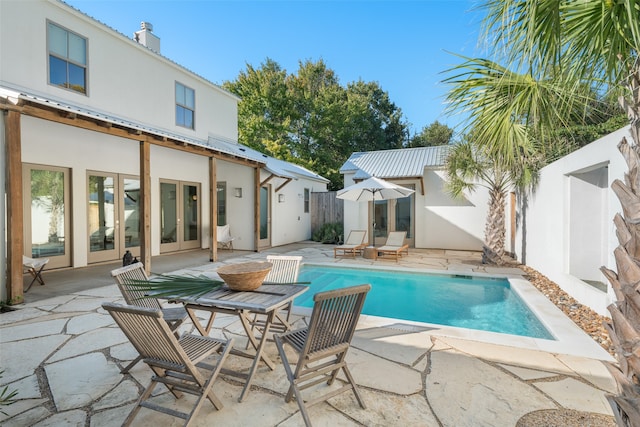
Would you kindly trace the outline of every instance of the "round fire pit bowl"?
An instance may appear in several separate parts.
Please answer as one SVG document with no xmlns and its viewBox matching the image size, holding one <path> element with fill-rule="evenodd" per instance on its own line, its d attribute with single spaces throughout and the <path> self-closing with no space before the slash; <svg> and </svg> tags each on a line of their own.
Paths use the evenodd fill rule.
<svg viewBox="0 0 640 427">
<path fill-rule="evenodd" d="M 252 291 L 260 287 L 272 267 L 272 263 L 268 262 L 246 262 L 248 263 L 232 264 L 219 268 L 217 272 L 221 279 L 228 285 L 229 289 L 236 291 Z"/>
</svg>

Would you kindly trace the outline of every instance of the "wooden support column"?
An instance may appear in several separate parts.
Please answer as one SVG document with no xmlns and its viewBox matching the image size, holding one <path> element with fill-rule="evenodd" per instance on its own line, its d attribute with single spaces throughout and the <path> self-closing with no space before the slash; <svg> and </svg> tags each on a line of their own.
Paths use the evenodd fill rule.
<svg viewBox="0 0 640 427">
<path fill-rule="evenodd" d="M 5 121 L 6 165 L 6 183 L 7 199 L 6 203 L 7 215 L 7 299 L 12 305 L 24 302 L 22 258 L 24 251 L 24 239 L 23 228 L 24 224 L 23 205 L 21 142 L 21 114 L 16 111 L 6 111 L 4 115 Z"/>
<path fill-rule="evenodd" d="M 216 158 L 212 157 L 209 157 L 209 198 L 210 202 L 209 209 L 209 219 L 210 229 L 209 233 L 210 245 L 210 262 L 214 262 L 218 260 L 217 241 L 217 224 L 218 214 L 217 209 L 218 203 Z"/>
<path fill-rule="evenodd" d="M 141 252 L 140 256 L 140 260 L 144 265 L 148 276 L 151 271 L 151 190 L 150 167 L 150 143 L 145 139 L 140 142 L 140 174 L 140 197 L 141 201 L 140 206 L 140 248 Z"/>
<path fill-rule="evenodd" d="M 254 170 L 254 201 L 255 199 L 254 206 L 254 244 L 255 252 L 259 252 L 260 232 L 260 191 L 261 187 L 260 178 L 260 168 L 256 167 Z"/>
</svg>

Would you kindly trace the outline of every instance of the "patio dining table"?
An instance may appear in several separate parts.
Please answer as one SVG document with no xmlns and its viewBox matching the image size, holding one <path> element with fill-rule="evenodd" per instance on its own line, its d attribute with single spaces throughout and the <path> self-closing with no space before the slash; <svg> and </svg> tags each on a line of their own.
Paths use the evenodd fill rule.
<svg viewBox="0 0 640 427">
<path fill-rule="evenodd" d="M 238 401 L 242 402 L 249 390 L 261 359 L 272 371 L 275 367 L 274 362 L 265 354 L 264 349 L 270 327 L 278 310 L 284 307 L 295 298 L 308 290 L 308 286 L 289 284 L 264 284 L 255 290 L 251 291 L 234 291 L 225 286 L 196 298 L 183 297 L 176 299 L 185 303 L 185 307 L 196 328 L 204 336 L 209 335 L 198 320 L 195 311 L 200 310 L 208 311 L 214 313 L 224 313 L 238 316 L 243 326 L 249 341 L 255 350 L 255 355 L 234 349 L 232 354 L 253 358 L 252 366 L 247 374 L 223 369 L 223 373 L 246 378 L 246 382 Z M 266 314 L 266 319 L 262 335 L 259 340 L 255 336 L 248 317 L 253 313 Z M 209 324 L 214 320 L 212 315 Z"/>
</svg>

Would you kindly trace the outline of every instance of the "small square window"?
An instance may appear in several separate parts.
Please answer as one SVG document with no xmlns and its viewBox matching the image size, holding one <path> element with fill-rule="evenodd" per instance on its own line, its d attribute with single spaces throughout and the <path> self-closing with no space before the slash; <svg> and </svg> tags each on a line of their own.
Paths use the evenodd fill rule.
<svg viewBox="0 0 640 427">
<path fill-rule="evenodd" d="M 49 75 L 49 84 L 73 90 L 80 93 L 86 94 L 87 90 L 87 39 L 49 22 L 47 27 L 48 31 Z"/>
<path fill-rule="evenodd" d="M 176 125 L 191 129 L 195 129 L 195 91 L 192 89 L 185 86 L 180 83 L 176 82 L 175 88 L 176 108 Z"/>
</svg>

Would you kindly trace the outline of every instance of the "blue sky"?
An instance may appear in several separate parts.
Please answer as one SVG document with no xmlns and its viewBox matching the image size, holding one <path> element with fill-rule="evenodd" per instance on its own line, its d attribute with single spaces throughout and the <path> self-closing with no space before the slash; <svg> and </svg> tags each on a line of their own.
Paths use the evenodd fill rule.
<svg viewBox="0 0 640 427">
<path fill-rule="evenodd" d="M 66 0 L 67 3 L 129 37 L 140 28 L 140 21 L 151 22 L 154 32 L 161 40 L 161 51 L 163 55 L 215 83 L 233 80 L 250 64 L 257 68 L 269 57 L 290 73 L 297 73 L 299 61 L 323 59 L 329 68 L 335 71 L 342 85 L 359 80 L 376 81 L 402 111 L 413 133 L 437 120 L 454 128 L 460 121 L 459 117 L 448 117 L 443 114 L 443 99 L 447 88 L 440 83 L 444 76 L 442 72 L 461 61 L 449 52 L 468 56 L 479 56 L 478 43 L 479 16 L 473 10 L 475 2 L 467 0 L 326 1 L 170 0 Z"/>
</svg>

